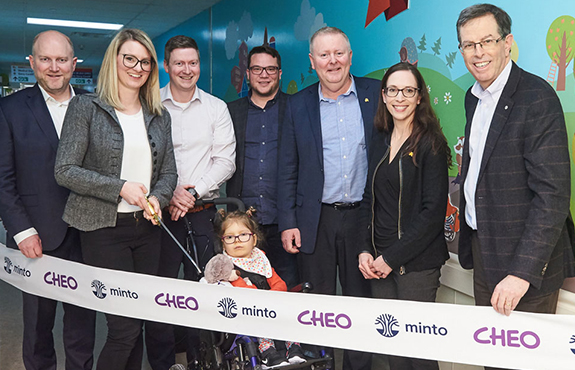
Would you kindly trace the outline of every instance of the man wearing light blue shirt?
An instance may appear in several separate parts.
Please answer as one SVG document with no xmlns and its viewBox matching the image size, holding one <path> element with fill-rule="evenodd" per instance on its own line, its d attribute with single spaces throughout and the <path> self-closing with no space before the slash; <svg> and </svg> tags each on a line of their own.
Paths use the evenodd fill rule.
<svg viewBox="0 0 575 370">
<path fill-rule="evenodd" d="M 355 77 L 350 74 L 352 54 L 348 38 L 340 29 L 325 26 L 313 35 L 310 42 L 310 61 L 318 76 L 319 82 L 290 97 L 281 134 L 278 165 L 278 221 L 285 250 L 298 255 L 298 265 L 302 281 L 312 282 L 314 293 L 335 294 L 338 275 L 344 296 L 369 296 L 369 286 L 358 269 L 357 248 L 357 230 L 353 228 L 367 179 L 367 145 L 371 139 L 374 117 L 380 92 L 378 81 L 366 78 Z M 343 369 L 371 369 L 371 358 L 369 354 L 345 350 Z"/>
</svg>

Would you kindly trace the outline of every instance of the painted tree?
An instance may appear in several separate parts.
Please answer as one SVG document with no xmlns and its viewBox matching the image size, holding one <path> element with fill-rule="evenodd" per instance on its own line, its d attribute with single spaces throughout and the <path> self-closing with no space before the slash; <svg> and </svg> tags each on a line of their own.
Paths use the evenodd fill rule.
<svg viewBox="0 0 575 370">
<path fill-rule="evenodd" d="M 547 51 L 553 63 L 557 65 L 558 69 L 556 91 L 565 91 L 566 70 L 574 56 L 573 51 L 573 45 L 575 42 L 575 18 L 567 15 L 559 17 L 552 22 L 546 39 Z"/>
<path fill-rule="evenodd" d="M 448 55 L 446 55 L 446 63 L 449 68 L 452 68 L 454 62 L 457 54 L 457 52 L 450 52 L 452 53 L 448 53 Z"/>
<path fill-rule="evenodd" d="M 440 54 L 441 46 L 441 36 L 434 44 L 434 46 L 432 48 L 434 55 L 438 55 Z"/>
<path fill-rule="evenodd" d="M 426 45 L 426 37 L 424 33 L 422 37 L 420 40 L 419 44 L 417 48 L 422 52 L 426 51 L 427 50 Z"/>
</svg>

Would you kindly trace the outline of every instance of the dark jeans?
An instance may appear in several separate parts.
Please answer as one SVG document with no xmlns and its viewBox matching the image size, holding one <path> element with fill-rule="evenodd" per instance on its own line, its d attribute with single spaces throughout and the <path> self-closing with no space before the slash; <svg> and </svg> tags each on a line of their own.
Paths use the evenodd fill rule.
<svg viewBox="0 0 575 370">
<path fill-rule="evenodd" d="M 439 288 L 440 268 L 415 272 L 410 272 L 401 276 L 396 269 L 385 279 L 375 279 L 371 280 L 372 294 L 374 298 L 389 299 L 394 299 L 424 302 L 435 302 L 437 290 Z M 388 356 L 390 370 L 440 370 L 437 361 L 395 356 Z"/>
<path fill-rule="evenodd" d="M 24 325 L 22 353 L 26 370 L 47 369 L 55 370 L 57 366 L 54 346 L 53 329 L 56 315 L 57 301 L 33 295 L 23 292 L 23 321 Z M 93 363 L 93 353 L 95 337 L 95 322 L 96 312 L 63 302 L 64 315 L 63 320 L 63 338 L 67 370 L 92 369 Z M 83 262 L 78 231 L 70 227 L 65 238 L 58 248 L 52 251 L 43 251 L 44 254 L 59 258 L 76 262 Z"/>
<path fill-rule="evenodd" d="M 491 306 L 491 299 L 493 292 L 487 285 L 480 252 L 480 243 L 476 232 L 472 232 L 472 247 L 474 270 L 474 295 L 476 306 Z M 515 311 L 538 313 L 546 313 L 555 314 L 559 295 L 559 290 L 545 295 L 530 297 L 523 297 L 515 309 Z M 485 367 L 485 370 L 506 370 L 502 368 Z"/>
<path fill-rule="evenodd" d="M 105 228 L 94 231 L 81 233 L 82 249 L 85 262 L 92 266 L 153 275 L 157 273 L 160 254 L 160 247 L 161 229 L 144 219 L 129 218 L 118 218 L 116 227 Z M 143 351 L 142 328 L 143 320 L 114 315 L 106 314 L 108 330 L 107 339 L 98 359 L 97 370 L 141 370 Z"/>
<path fill-rule="evenodd" d="M 351 209 L 341 209 L 337 210 L 327 205 L 322 205 L 315 248 L 313 254 L 297 253 L 298 265 L 302 281 L 312 283 L 313 287 L 312 293 L 336 295 L 337 278 L 338 272 L 343 295 L 347 296 L 370 297 L 370 284 L 364 279 L 358 267 L 357 248 L 357 231 L 354 226 L 359 213 L 359 208 Z M 344 358 L 343 369 L 364 370 L 371 370 L 371 354 L 357 351 L 344 350 Z"/>
<path fill-rule="evenodd" d="M 262 225 L 261 228 L 264 234 L 264 242 L 262 248 L 266 253 L 269 260 L 276 272 L 282 279 L 286 283 L 288 290 L 292 288 L 301 282 L 299 277 L 297 261 L 297 255 L 286 252 L 281 241 L 281 235 L 278 231 L 278 224 L 272 224 L 270 225 Z"/>
<path fill-rule="evenodd" d="M 213 224 L 216 208 L 212 207 L 196 213 L 188 213 L 185 219 L 181 219 L 175 222 L 170 220 L 166 211 L 165 223 L 185 249 L 188 245 L 186 240 L 188 233 L 187 223 L 192 229 L 200 266 L 203 271 L 206 264 L 214 256 L 214 233 Z M 166 370 L 175 363 L 176 343 L 177 342 L 174 332 L 175 327 L 170 324 L 146 321 L 145 338 L 148 360 L 153 370 Z M 198 281 L 200 277 L 192 264 L 167 233 L 162 233 L 161 254 L 158 275 L 164 277 L 177 278 L 181 265 L 184 265 L 184 280 Z M 185 328 L 177 331 L 185 333 L 183 337 L 177 339 L 183 341 L 187 354 L 188 362 L 196 357 L 200 342 L 198 328 Z M 189 243 L 189 254 L 194 258 L 193 246 Z"/>
</svg>

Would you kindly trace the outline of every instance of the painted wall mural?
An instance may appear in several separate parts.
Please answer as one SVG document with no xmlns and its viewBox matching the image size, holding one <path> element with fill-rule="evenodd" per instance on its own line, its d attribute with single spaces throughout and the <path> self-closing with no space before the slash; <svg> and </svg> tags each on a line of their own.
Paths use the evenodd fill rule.
<svg viewBox="0 0 575 370">
<path fill-rule="evenodd" d="M 248 89 L 245 73 L 249 48 L 267 43 L 278 50 L 282 57 L 282 91 L 292 94 L 316 82 L 317 77 L 309 62 L 309 39 L 316 30 L 326 25 L 339 27 L 349 36 L 353 52 L 352 74 L 380 79 L 387 68 L 401 60 L 416 65 L 423 75 L 435 109 L 452 150 L 454 165 L 450 170 L 451 182 L 449 211 L 446 220 L 446 235 L 453 251 L 458 240 L 454 232 L 458 228 L 453 215 L 457 213 L 459 194 L 459 173 L 465 121 L 463 101 L 466 91 L 475 81 L 467 70 L 459 50 L 455 24 L 460 11 L 477 1 L 465 0 L 455 2 L 444 0 L 362 0 L 352 3 L 346 0 L 282 0 L 274 2 L 222 0 L 208 11 L 202 13 L 154 40 L 160 50 L 168 38 L 177 34 L 185 34 L 196 38 L 202 51 L 202 76 L 199 85 L 219 97 L 229 102 L 245 95 Z M 571 0 L 556 0 L 551 7 L 541 7 L 538 0 L 501 0 L 496 3 L 512 16 L 514 41 L 511 58 L 524 69 L 545 79 L 555 88 L 563 106 L 572 154 L 572 178 L 575 186 L 575 155 L 571 147 L 575 144 L 575 80 L 574 76 L 575 16 Z M 211 62 L 207 64 L 204 50 L 211 50 Z M 572 213 L 575 209 L 574 196 L 571 202 Z M 161 80 L 164 84 L 167 80 L 165 74 Z"/>
</svg>

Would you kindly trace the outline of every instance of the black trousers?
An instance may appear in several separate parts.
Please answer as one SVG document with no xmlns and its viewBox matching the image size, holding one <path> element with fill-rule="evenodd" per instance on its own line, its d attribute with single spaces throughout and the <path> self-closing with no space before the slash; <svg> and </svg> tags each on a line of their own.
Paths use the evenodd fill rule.
<svg viewBox="0 0 575 370">
<path fill-rule="evenodd" d="M 476 232 L 473 232 L 471 241 L 472 243 L 472 249 L 474 269 L 474 292 L 475 302 L 477 306 L 491 306 L 491 299 L 493 292 L 487 285 L 480 252 L 480 243 Z M 548 294 L 532 297 L 523 297 L 519 302 L 515 310 L 516 311 L 538 313 L 548 313 L 555 314 L 559 295 L 559 290 L 556 291 Z M 485 370 L 506 370 L 502 368 L 485 367 Z"/>
<path fill-rule="evenodd" d="M 440 268 L 408 273 L 404 275 L 400 275 L 398 271 L 394 270 L 386 279 L 371 280 L 372 294 L 374 298 L 389 299 L 395 299 L 424 302 L 435 302 L 437 290 L 439 288 Z M 440 370 L 437 361 L 395 356 L 387 356 L 389 361 L 390 370 Z"/>
<path fill-rule="evenodd" d="M 302 282 L 310 282 L 313 286 L 312 293 L 336 295 L 337 282 L 336 278 L 339 272 L 339 279 L 344 296 L 370 297 L 370 287 L 368 281 L 364 279 L 358 267 L 357 230 L 353 227 L 354 221 L 358 216 L 359 208 L 349 209 L 336 209 L 327 205 L 322 205 L 315 248 L 313 254 L 297 253 L 300 274 Z M 344 358 L 343 369 L 364 370 L 371 370 L 371 354 L 357 351 L 344 350 Z"/>
<path fill-rule="evenodd" d="M 56 370 L 57 366 L 54 345 L 53 330 L 58 302 L 53 300 L 33 295 L 23 292 L 23 360 L 26 370 Z M 95 337 L 95 321 L 96 315 L 95 311 L 90 310 L 66 303 L 62 303 L 64 311 L 63 324 L 63 338 L 66 361 L 65 367 L 67 370 L 92 369 L 93 363 L 93 353 Z M 69 227 L 65 238 L 60 246 L 52 251 L 44 251 L 43 253 L 50 256 L 76 262 L 83 262 L 78 230 Z"/>
<path fill-rule="evenodd" d="M 273 224 L 269 225 L 261 225 L 261 228 L 264 234 L 264 242 L 262 248 L 266 253 L 269 260 L 276 272 L 282 279 L 286 283 L 288 290 L 301 283 L 298 270 L 297 256 L 286 251 L 283 246 L 277 224 Z"/>
<path fill-rule="evenodd" d="M 183 340 L 188 360 L 195 358 L 199 347 L 199 331 L 195 328 L 179 328 L 169 324 L 146 321 L 145 340 L 148 360 L 153 370 L 166 370 L 175 363 L 176 339 L 173 329 L 178 328 L 177 333 L 183 332 L 182 338 L 177 340 Z M 213 223 L 216 210 L 214 206 L 196 213 L 189 213 L 183 218 L 175 222 L 168 219 L 168 213 L 166 213 L 165 221 L 166 225 L 182 245 L 189 248 L 189 254 L 194 258 L 193 246 L 187 244 L 188 226 L 192 229 L 200 267 L 203 271 L 206 264 L 214 256 L 214 247 L 213 242 L 215 237 Z M 184 280 L 198 281 L 200 277 L 192 264 L 167 233 L 162 233 L 161 254 L 158 275 L 164 277 L 177 278 L 182 263 L 184 267 Z"/>
<path fill-rule="evenodd" d="M 143 218 L 139 219 L 129 217 L 125 218 L 118 218 L 116 227 L 105 228 L 94 231 L 81 233 L 82 249 L 85 261 L 89 265 L 123 271 L 155 275 L 158 270 L 160 251 L 161 229 Z M 141 370 L 143 353 L 142 320 L 114 315 L 106 314 L 108 330 L 107 339 L 98 359 L 97 370 Z"/>
</svg>

